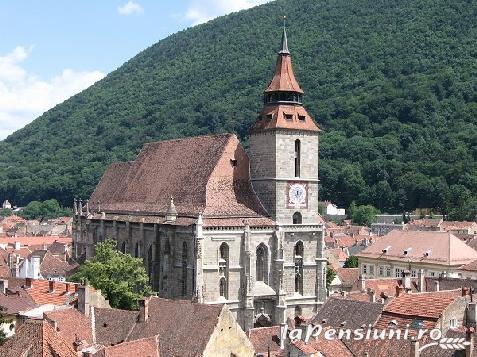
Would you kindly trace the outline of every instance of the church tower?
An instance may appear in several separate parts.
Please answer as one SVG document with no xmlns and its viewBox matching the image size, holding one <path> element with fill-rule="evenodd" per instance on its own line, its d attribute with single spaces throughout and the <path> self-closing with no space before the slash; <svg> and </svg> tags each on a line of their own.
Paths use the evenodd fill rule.
<svg viewBox="0 0 477 357">
<path fill-rule="evenodd" d="M 288 48 L 287 33 L 284 27 L 282 38 L 282 46 L 279 52 L 273 77 L 264 94 L 264 107 L 258 119 L 252 126 L 250 130 L 250 161 L 251 177 L 254 189 L 270 215 L 279 224 L 310 224 L 317 223 L 318 215 L 318 134 L 320 130 L 303 106 L 302 101 L 304 93 L 297 81 L 293 71 L 290 52 Z"/>
</svg>

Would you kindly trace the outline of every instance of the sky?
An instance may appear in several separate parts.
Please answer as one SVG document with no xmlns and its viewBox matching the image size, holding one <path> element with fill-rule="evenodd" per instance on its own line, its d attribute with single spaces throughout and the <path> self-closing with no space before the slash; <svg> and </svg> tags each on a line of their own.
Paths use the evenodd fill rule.
<svg viewBox="0 0 477 357">
<path fill-rule="evenodd" d="M 268 2 L 268 0 L 67 0 L 0 0 L 0 140 L 24 126 L 49 109 L 88 87 L 141 51 L 163 38 L 178 31 L 210 20 L 218 16 Z"/>
</svg>

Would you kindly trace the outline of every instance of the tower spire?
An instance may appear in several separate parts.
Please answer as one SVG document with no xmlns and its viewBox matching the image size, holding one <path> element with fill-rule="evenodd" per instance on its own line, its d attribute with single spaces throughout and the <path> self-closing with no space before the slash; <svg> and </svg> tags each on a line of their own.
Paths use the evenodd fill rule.
<svg viewBox="0 0 477 357">
<path fill-rule="evenodd" d="M 287 35 L 286 30 L 286 16 L 284 16 L 283 21 L 283 25 L 282 44 L 282 48 L 279 52 L 279 54 L 290 54 L 288 47 Z"/>
</svg>

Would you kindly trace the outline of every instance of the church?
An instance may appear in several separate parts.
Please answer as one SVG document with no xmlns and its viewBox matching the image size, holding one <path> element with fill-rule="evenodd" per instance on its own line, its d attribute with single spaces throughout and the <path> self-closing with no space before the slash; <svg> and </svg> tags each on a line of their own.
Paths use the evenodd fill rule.
<svg viewBox="0 0 477 357">
<path fill-rule="evenodd" d="M 74 254 L 81 261 L 95 255 L 95 245 L 109 238 L 116 239 L 118 250 L 143 259 L 153 289 L 160 297 L 192 300 L 208 304 L 226 304 L 245 331 L 253 327 L 276 325 L 298 315 L 311 316 L 326 299 L 326 260 L 324 256 L 324 226 L 318 211 L 318 156 L 319 128 L 302 105 L 303 92 L 294 75 L 285 28 L 273 78 L 264 93 L 263 109 L 249 131 L 249 152 L 245 151 L 237 137 L 232 134 L 207 135 L 145 144 L 134 161 L 114 163 L 107 169 L 89 200 L 76 200 L 73 232 Z"/>
</svg>

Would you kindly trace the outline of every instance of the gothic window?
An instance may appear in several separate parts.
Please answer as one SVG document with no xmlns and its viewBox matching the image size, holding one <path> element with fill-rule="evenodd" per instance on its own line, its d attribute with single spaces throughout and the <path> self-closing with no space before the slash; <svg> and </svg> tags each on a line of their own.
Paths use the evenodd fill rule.
<svg viewBox="0 0 477 357">
<path fill-rule="evenodd" d="M 304 253 L 303 243 L 300 241 L 296 243 L 294 250 L 294 254 L 295 276 L 295 292 L 300 293 L 298 294 L 303 294 L 303 251 Z"/>
<path fill-rule="evenodd" d="M 183 296 L 187 295 L 187 260 L 188 256 L 187 251 L 187 243 L 183 241 L 182 252 L 182 294 Z"/>
<path fill-rule="evenodd" d="M 301 143 L 299 139 L 295 140 L 295 177 L 300 177 L 300 167 L 301 149 Z"/>
<path fill-rule="evenodd" d="M 135 257 L 140 257 L 140 246 L 138 241 L 135 246 Z"/>
<path fill-rule="evenodd" d="M 219 286 L 220 296 L 226 298 L 227 300 L 227 283 L 225 277 L 221 277 L 223 278 L 220 278 Z"/>
<path fill-rule="evenodd" d="M 122 253 L 126 253 L 126 243 L 125 240 L 122 244 L 122 245 L 121 249 Z"/>
<path fill-rule="evenodd" d="M 220 296 L 228 298 L 228 280 L 229 258 L 229 247 L 226 243 L 222 243 L 219 249 L 219 265 L 220 287 Z"/>
<path fill-rule="evenodd" d="M 293 224 L 302 224 L 302 216 L 300 212 L 295 212 L 293 215 Z"/>
<path fill-rule="evenodd" d="M 153 250 L 152 243 L 149 247 L 147 255 L 148 271 L 149 282 L 152 283 L 153 263 Z"/>
<path fill-rule="evenodd" d="M 268 250 L 266 246 L 262 243 L 257 247 L 256 254 L 256 281 L 262 281 L 266 283 L 268 283 Z"/>
</svg>

